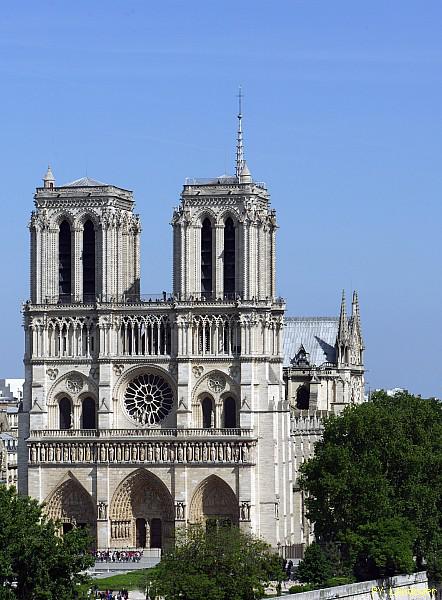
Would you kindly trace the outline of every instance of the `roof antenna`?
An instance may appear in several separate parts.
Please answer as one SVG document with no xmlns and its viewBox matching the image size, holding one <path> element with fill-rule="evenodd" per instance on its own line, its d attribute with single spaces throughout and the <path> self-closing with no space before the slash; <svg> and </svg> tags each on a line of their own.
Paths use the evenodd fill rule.
<svg viewBox="0 0 442 600">
<path fill-rule="evenodd" d="M 242 122 L 242 100 L 243 96 L 241 86 L 239 86 L 238 101 L 239 99 L 238 124 L 237 140 L 236 151 L 236 176 L 239 180 L 244 166 L 244 150 L 243 145 Z"/>
</svg>

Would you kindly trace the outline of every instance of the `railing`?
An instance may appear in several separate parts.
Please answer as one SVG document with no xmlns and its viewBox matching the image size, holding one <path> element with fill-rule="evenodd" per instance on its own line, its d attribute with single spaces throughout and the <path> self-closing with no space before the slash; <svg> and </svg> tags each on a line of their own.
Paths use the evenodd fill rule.
<svg viewBox="0 0 442 600">
<path fill-rule="evenodd" d="M 242 297 L 240 293 L 236 292 L 231 292 L 219 294 L 210 291 L 208 292 L 193 292 L 186 294 L 173 294 L 166 292 L 151 294 L 100 295 L 96 296 L 92 295 L 85 295 L 81 297 L 66 294 L 54 296 L 46 296 L 41 303 L 43 305 L 58 305 L 63 306 L 69 304 L 126 304 L 171 305 L 178 302 L 210 303 L 217 303 L 228 302 L 242 304 L 265 305 L 272 303 L 283 306 L 285 302 L 282 297 L 259 299 L 254 297 L 247 299 Z M 33 304 L 29 300 L 26 304 Z"/>
<path fill-rule="evenodd" d="M 253 430 L 248 428 L 210 428 L 204 429 L 188 428 L 169 428 L 165 429 L 80 429 L 54 430 L 47 429 L 31 430 L 29 438 L 103 438 L 154 437 L 190 438 L 195 437 L 251 437 Z"/>
<path fill-rule="evenodd" d="M 234 187 L 238 187 L 244 184 L 238 180 L 238 177 L 234 176 L 221 176 L 216 178 L 185 178 L 185 187 L 208 185 L 224 185 Z M 247 183 L 263 189 L 267 189 L 266 183 L 262 182 L 258 182 L 252 181 Z"/>
</svg>

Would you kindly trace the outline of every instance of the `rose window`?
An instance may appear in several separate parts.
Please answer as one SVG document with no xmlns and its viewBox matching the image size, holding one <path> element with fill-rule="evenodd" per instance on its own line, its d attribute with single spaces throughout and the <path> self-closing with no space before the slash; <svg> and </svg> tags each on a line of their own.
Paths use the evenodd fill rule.
<svg viewBox="0 0 442 600">
<path fill-rule="evenodd" d="M 139 375 L 130 382 L 127 387 L 124 398 L 124 406 L 130 417 L 140 424 L 145 425 L 154 425 L 160 422 L 167 416 L 171 409 L 173 404 L 173 393 L 168 383 L 161 377 L 157 375 L 148 373 Z"/>
</svg>

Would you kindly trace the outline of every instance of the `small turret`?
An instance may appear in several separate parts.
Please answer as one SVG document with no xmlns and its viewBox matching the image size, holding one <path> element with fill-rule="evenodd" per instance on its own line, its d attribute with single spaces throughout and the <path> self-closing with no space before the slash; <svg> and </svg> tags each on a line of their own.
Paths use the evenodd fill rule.
<svg viewBox="0 0 442 600">
<path fill-rule="evenodd" d="M 48 165 L 48 168 L 46 173 L 43 179 L 44 187 L 44 188 L 49 189 L 53 189 L 55 186 L 55 179 L 51 169 L 50 165 Z"/>
<path fill-rule="evenodd" d="M 252 181 L 252 177 L 249 169 L 246 162 L 244 160 L 244 164 L 241 172 L 239 177 L 240 183 L 251 183 Z"/>
</svg>

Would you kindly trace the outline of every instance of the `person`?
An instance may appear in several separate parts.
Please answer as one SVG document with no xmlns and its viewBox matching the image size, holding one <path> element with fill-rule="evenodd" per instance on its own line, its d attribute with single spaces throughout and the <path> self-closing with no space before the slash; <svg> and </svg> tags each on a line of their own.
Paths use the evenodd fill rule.
<svg viewBox="0 0 442 600">
<path fill-rule="evenodd" d="M 287 564 L 286 568 L 287 578 L 290 579 L 293 566 L 293 561 L 290 559 Z"/>
</svg>

